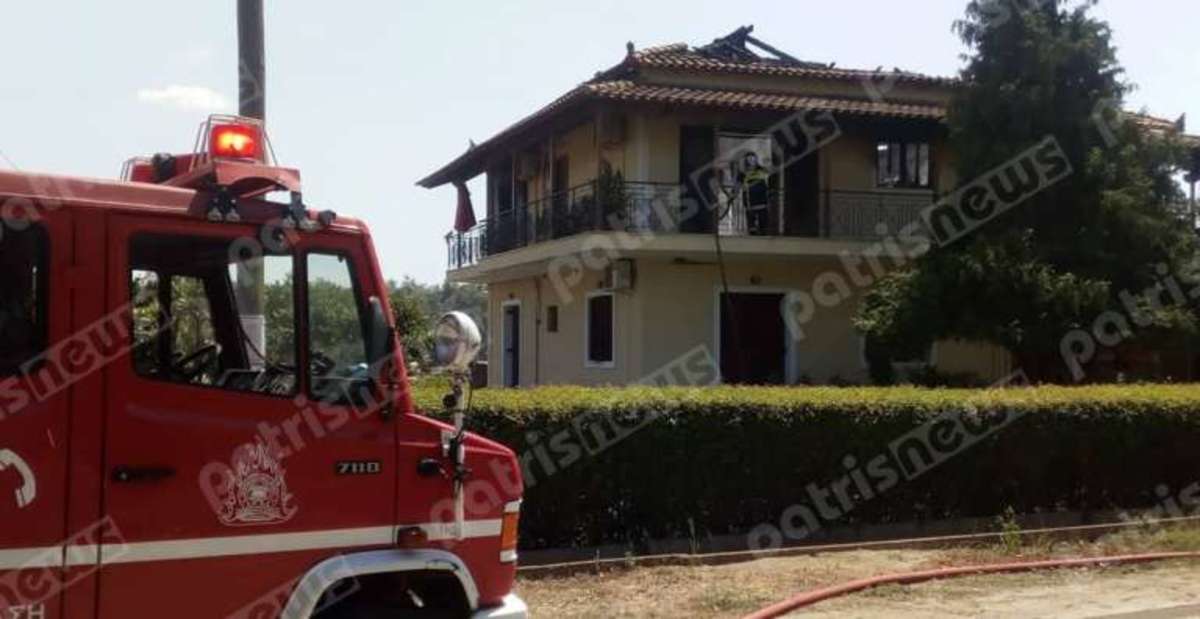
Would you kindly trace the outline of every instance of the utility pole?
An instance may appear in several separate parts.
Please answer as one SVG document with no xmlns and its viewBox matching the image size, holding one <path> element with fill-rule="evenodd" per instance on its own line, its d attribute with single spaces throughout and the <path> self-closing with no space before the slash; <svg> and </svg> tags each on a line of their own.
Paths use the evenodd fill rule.
<svg viewBox="0 0 1200 619">
<path fill-rule="evenodd" d="M 239 88 L 239 115 L 265 120 L 265 37 L 263 0 L 238 0 L 238 14 Z"/>
<path fill-rule="evenodd" d="M 239 115 L 265 121 L 266 102 L 265 35 L 263 0 L 237 0 L 239 102 Z M 248 340 L 247 355 L 252 367 L 261 369 L 265 364 L 264 354 L 267 346 L 266 338 L 264 265 L 261 257 L 238 257 L 236 294 L 243 328 Z"/>
</svg>

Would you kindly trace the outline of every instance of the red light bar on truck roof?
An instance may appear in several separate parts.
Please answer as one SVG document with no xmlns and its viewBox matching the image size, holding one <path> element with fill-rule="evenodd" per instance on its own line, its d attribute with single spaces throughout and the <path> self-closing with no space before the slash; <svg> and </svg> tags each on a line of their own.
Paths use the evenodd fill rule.
<svg viewBox="0 0 1200 619">
<path fill-rule="evenodd" d="M 248 124 L 238 123 L 213 125 L 210 130 L 211 138 L 209 149 L 210 156 L 216 158 L 245 159 L 258 161 L 262 160 L 261 153 L 262 132 L 260 127 Z"/>
<path fill-rule="evenodd" d="M 248 161 L 256 161 L 266 165 L 275 165 L 275 158 L 263 123 L 260 119 L 229 115 L 211 115 L 201 126 L 197 136 L 195 151 L 200 163 L 222 159 L 230 159 Z"/>
<path fill-rule="evenodd" d="M 272 168 L 278 167 L 262 120 L 230 115 L 213 115 L 201 124 L 197 134 L 193 152 L 188 154 L 158 154 L 151 157 L 134 157 L 124 163 L 121 178 L 126 181 L 178 185 L 190 184 L 180 180 L 203 168 L 211 168 L 214 164 L 224 161 L 252 164 Z"/>
<path fill-rule="evenodd" d="M 214 221 L 241 221 L 238 205 L 241 200 L 260 198 L 271 192 L 286 192 L 290 194 L 290 203 L 277 205 L 281 210 L 284 225 L 306 230 L 314 230 L 331 225 L 337 216 L 331 210 L 312 215 L 303 204 L 299 170 L 277 166 L 262 120 L 226 115 L 212 115 L 202 124 L 196 138 L 194 151 L 189 154 L 174 155 L 162 153 L 149 157 L 136 157 L 126 162 L 122 171 L 122 180 L 194 189 L 211 197 L 204 212 L 207 219 Z"/>
</svg>

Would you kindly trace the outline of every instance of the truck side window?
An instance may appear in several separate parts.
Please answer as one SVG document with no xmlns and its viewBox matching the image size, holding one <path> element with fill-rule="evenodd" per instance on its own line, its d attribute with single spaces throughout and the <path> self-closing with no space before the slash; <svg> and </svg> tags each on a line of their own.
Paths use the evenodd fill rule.
<svg viewBox="0 0 1200 619">
<path fill-rule="evenodd" d="M 27 223 L 17 226 L 5 221 L 0 223 L 0 376 L 14 375 L 22 372 L 37 357 L 43 353 L 46 343 L 47 240 L 44 229 Z"/>
<path fill-rule="evenodd" d="M 282 396 L 294 394 L 297 386 L 295 361 L 296 341 L 293 265 L 292 255 L 266 255 L 239 259 L 228 241 L 199 237 L 145 235 L 134 239 L 131 250 L 130 288 L 133 304 L 134 366 L 139 375 L 171 382 Z"/>
<path fill-rule="evenodd" d="M 198 355 L 203 356 L 206 349 L 217 346 L 211 310 L 202 280 L 194 277 L 172 275 L 161 278 L 157 272 L 136 270 L 131 275 L 131 292 L 133 300 L 135 351 L 135 365 L 141 374 L 162 377 L 171 377 L 171 363 L 159 364 L 161 359 L 187 359 Z M 196 368 L 195 374 L 184 381 L 199 384 L 214 384 L 213 367 L 201 366 Z M 168 306 L 170 310 L 163 312 L 163 306 Z"/>
<path fill-rule="evenodd" d="M 364 332 L 363 305 L 355 283 L 353 264 L 343 256 L 328 254 L 309 254 L 307 258 L 307 283 L 310 373 L 310 382 L 314 396 L 324 401 L 339 402 L 352 399 L 353 390 L 368 380 L 368 365 Z"/>
</svg>

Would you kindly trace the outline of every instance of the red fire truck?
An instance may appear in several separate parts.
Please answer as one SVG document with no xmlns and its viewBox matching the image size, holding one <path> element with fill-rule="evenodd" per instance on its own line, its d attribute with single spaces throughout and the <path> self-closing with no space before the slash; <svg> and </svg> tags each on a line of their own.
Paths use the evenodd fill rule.
<svg viewBox="0 0 1200 619">
<path fill-rule="evenodd" d="M 463 369 L 478 346 L 478 332 L 466 317 L 449 314 L 440 325 L 438 349 L 455 379 L 446 403 L 458 409 L 453 426 L 416 414 L 370 233 L 358 220 L 305 206 L 298 171 L 276 165 L 262 123 L 239 117 L 212 117 L 201 126 L 194 153 L 130 160 L 119 182 L 0 171 L 0 517 L 0 618 L 9 619 L 184 617 L 526 617 L 525 605 L 513 594 L 521 481 L 514 453 L 498 444 L 462 431 Z"/>
</svg>

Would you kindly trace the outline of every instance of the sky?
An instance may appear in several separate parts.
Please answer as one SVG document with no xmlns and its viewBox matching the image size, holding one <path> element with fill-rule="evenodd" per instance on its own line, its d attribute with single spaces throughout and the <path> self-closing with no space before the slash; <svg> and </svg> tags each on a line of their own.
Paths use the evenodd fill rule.
<svg viewBox="0 0 1200 619">
<path fill-rule="evenodd" d="M 267 125 L 280 164 L 301 169 L 307 204 L 364 219 L 371 226 L 386 278 L 436 283 L 445 279 L 445 235 L 454 219 L 455 192 L 450 186 L 427 191 L 414 183 L 463 152 L 471 139 L 480 142 L 623 58 L 627 40 L 640 47 L 676 42 L 704 44 L 743 25 L 755 25 L 755 36 L 799 58 L 854 68 L 895 67 L 950 76 L 959 69 L 964 48 L 950 28 L 963 11 L 965 0 L 894 2 L 875 0 L 729 2 L 712 0 L 595 0 L 574 3 L 544 0 L 492 2 L 267 0 Z M 0 9 L 5 29 L 0 45 L 4 68 L 0 91 L 0 166 L 23 169 L 113 179 L 130 156 L 191 151 L 197 126 L 209 113 L 237 111 L 236 0 L 188 3 L 139 0 L 12 2 Z M 1192 133 L 1200 133 L 1200 41 L 1193 28 L 1200 20 L 1200 3 L 1193 0 L 1104 0 L 1096 13 L 1110 22 L 1129 81 L 1138 85 L 1129 106 L 1173 119 L 1187 112 Z M 472 184 L 477 213 L 482 213 L 480 179 Z"/>
</svg>

